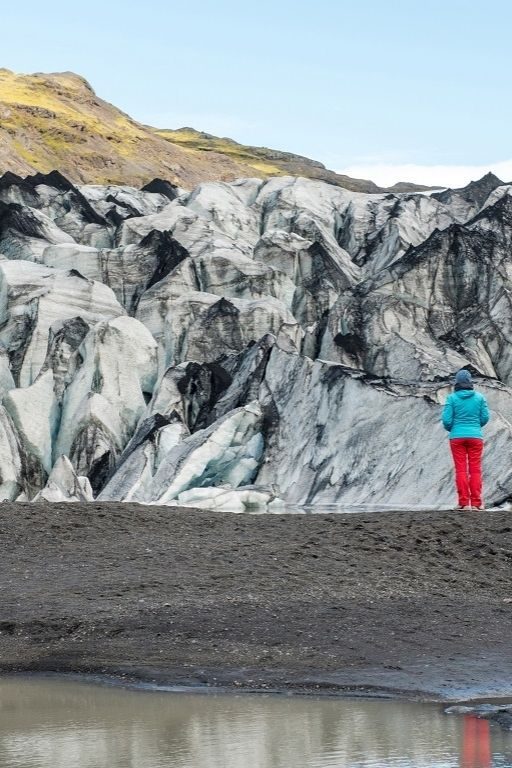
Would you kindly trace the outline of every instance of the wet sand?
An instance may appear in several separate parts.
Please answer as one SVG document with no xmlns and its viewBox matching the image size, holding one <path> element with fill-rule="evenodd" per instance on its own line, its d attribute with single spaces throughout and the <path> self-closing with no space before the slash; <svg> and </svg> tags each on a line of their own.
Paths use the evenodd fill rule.
<svg viewBox="0 0 512 768">
<path fill-rule="evenodd" d="M 451 700 L 512 695 L 512 515 L 506 512 L 466 513 L 393 512 L 353 515 L 240 515 L 127 504 L 4 504 L 0 506 L 1 561 L 0 669 L 4 671 L 86 672 L 157 683 L 340 693 L 376 693 Z"/>
</svg>

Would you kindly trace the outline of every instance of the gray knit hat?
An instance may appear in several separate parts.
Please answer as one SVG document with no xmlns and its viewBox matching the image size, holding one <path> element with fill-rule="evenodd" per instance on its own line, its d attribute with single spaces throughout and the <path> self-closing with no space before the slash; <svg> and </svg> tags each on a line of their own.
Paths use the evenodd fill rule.
<svg viewBox="0 0 512 768">
<path fill-rule="evenodd" d="M 472 385 L 472 380 L 471 373 L 466 369 L 461 369 L 456 373 L 455 378 L 455 384 L 464 385 Z"/>
</svg>

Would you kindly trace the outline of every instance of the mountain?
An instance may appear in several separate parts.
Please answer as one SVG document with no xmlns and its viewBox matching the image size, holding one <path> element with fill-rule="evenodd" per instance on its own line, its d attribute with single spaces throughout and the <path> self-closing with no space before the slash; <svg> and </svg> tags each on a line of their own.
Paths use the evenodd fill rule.
<svg viewBox="0 0 512 768">
<path fill-rule="evenodd" d="M 60 172 L 23 178 L 12 173 L 0 177 L 0 499 L 71 501 L 98 498 L 233 509 L 279 509 L 282 503 L 448 505 L 454 497 L 448 449 L 439 410 L 457 368 L 469 366 L 489 400 L 493 416 L 487 429 L 486 502 L 497 503 L 512 497 L 512 476 L 508 462 L 512 449 L 512 317 L 510 255 L 512 244 L 512 187 L 490 177 L 438 197 L 421 194 L 360 194 L 320 181 L 289 177 L 204 183 L 187 193 L 159 180 L 140 190 L 126 186 L 72 185 Z"/>
<path fill-rule="evenodd" d="M 187 151 L 163 139 L 152 130 L 138 123 L 116 108 L 99 98 L 84 79 L 72 73 L 19 75 L 4 69 L 0 71 L 0 170 L 24 174 L 36 171 L 45 173 L 57 168 L 75 182 L 90 183 L 122 183 L 140 186 L 157 176 L 164 176 L 187 188 L 205 180 L 220 180 L 245 175 L 245 169 L 228 158 L 214 153 L 206 160 L 201 154 Z"/>
<path fill-rule="evenodd" d="M 318 179 L 355 191 L 380 192 L 374 182 L 355 179 L 329 171 L 321 163 L 289 153 L 264 148 L 246 147 L 228 139 L 221 139 L 188 128 L 175 131 L 155 129 L 141 124 L 97 96 L 85 79 L 72 73 L 21 75 L 0 68 L 0 172 L 10 171 L 24 175 L 35 172 L 47 173 L 57 168 L 75 183 L 127 184 L 139 187 L 156 177 L 163 177 L 175 184 L 189 189 L 203 181 L 227 181 L 250 176 L 265 178 L 276 175 L 290 175 Z M 424 188 L 406 183 L 400 191 L 420 190 Z"/>
<path fill-rule="evenodd" d="M 328 170 L 322 163 L 296 154 L 267 148 L 242 145 L 229 138 L 221 138 L 190 128 L 182 128 L 175 130 L 157 130 L 158 134 L 172 143 L 198 152 L 207 153 L 213 152 L 221 154 L 246 167 L 248 175 L 267 178 L 274 176 L 293 176 L 321 180 L 354 191 L 377 193 L 385 190 L 370 181 L 357 179 Z M 423 186 L 402 182 L 385 191 L 400 192 L 420 191 L 430 189 Z"/>
</svg>

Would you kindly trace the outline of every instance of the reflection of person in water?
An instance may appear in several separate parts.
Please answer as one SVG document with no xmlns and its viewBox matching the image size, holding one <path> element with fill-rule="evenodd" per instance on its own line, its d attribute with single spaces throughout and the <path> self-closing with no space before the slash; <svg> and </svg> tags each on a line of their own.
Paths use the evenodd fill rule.
<svg viewBox="0 0 512 768">
<path fill-rule="evenodd" d="M 464 716 L 463 733 L 460 768 L 492 768 L 490 725 L 488 721 L 477 717 L 473 715 L 469 714 Z"/>
</svg>

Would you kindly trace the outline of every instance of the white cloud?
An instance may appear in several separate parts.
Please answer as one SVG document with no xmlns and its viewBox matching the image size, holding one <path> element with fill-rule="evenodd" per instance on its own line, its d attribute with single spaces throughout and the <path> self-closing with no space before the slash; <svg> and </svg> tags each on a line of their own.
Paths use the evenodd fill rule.
<svg viewBox="0 0 512 768">
<path fill-rule="evenodd" d="M 482 165 L 435 165 L 370 163 L 353 165 L 343 168 L 337 172 L 354 177 L 364 179 L 370 179 L 380 186 L 387 187 L 401 181 L 412 182 L 429 186 L 438 186 L 455 188 L 464 186 L 471 181 L 477 180 L 490 171 L 506 182 L 512 181 L 512 160 Z"/>
</svg>

